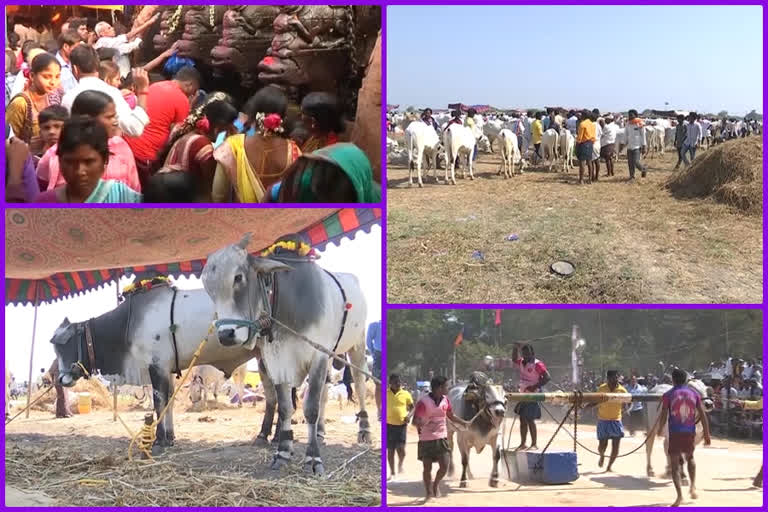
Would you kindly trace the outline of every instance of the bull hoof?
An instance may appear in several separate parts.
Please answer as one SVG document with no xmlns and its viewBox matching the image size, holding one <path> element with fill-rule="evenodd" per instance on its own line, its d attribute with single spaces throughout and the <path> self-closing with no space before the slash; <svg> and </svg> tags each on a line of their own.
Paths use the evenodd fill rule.
<svg viewBox="0 0 768 512">
<path fill-rule="evenodd" d="M 467 482 L 466 480 L 462 480 L 460 483 L 460 488 L 466 488 L 467 486 Z"/>
<path fill-rule="evenodd" d="M 360 431 L 358 434 L 358 444 L 371 444 L 371 436 L 370 432 L 366 431 Z"/>
<path fill-rule="evenodd" d="M 413 187 L 413 183 L 411 182 L 410 181 L 408 186 L 410 187 Z"/>
<path fill-rule="evenodd" d="M 160 445 L 161 444 L 156 444 L 152 446 L 151 453 L 154 458 L 163 454 L 165 450 L 165 447 Z"/>
<path fill-rule="evenodd" d="M 264 435 L 260 434 L 253 440 L 253 445 L 258 446 L 264 447 L 269 445 L 270 444 L 268 438 Z"/>
<path fill-rule="evenodd" d="M 647 476 L 650 477 L 655 477 L 655 473 L 652 469 L 648 469 L 647 472 Z"/>
<path fill-rule="evenodd" d="M 276 454 L 273 459 L 270 469 L 275 470 L 279 470 L 283 467 L 287 465 L 288 465 L 289 461 L 286 459 Z"/>
<path fill-rule="evenodd" d="M 317 476 L 322 476 L 325 474 L 325 470 L 324 465 L 320 462 L 316 462 L 313 467 L 313 473 Z"/>
<path fill-rule="evenodd" d="M 424 187 L 423 183 L 420 183 L 418 184 L 419 188 L 423 188 Z"/>
<path fill-rule="evenodd" d="M 499 484 L 498 479 L 496 478 L 491 478 L 489 482 L 489 486 L 493 488 L 497 488 Z"/>
</svg>

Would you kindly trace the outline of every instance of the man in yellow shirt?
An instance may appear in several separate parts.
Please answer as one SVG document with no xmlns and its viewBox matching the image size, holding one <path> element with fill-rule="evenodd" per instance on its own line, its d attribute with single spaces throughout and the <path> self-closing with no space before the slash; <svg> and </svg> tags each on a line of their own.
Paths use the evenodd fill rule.
<svg viewBox="0 0 768 512">
<path fill-rule="evenodd" d="M 536 161 L 542 158 L 540 151 L 541 144 L 543 136 L 542 112 L 536 112 L 535 119 L 532 124 L 531 129 L 532 142 L 534 146 L 535 150 Z"/>
<path fill-rule="evenodd" d="M 624 436 L 623 425 L 621 420 L 622 402 L 604 402 L 597 405 L 598 409 L 597 437 L 599 441 L 598 450 L 600 454 L 599 467 L 603 466 L 605 454 L 609 438 L 612 442 L 612 450 L 606 472 L 610 472 L 619 452 L 620 439 Z M 598 389 L 598 393 L 629 393 L 626 389 L 618 383 L 618 370 L 609 370 L 607 373 L 607 382 L 600 385 Z"/>
<path fill-rule="evenodd" d="M 595 170 L 594 162 L 592 160 L 594 145 L 596 138 L 596 129 L 595 125 L 590 118 L 590 112 L 584 111 L 581 115 L 581 120 L 578 126 L 576 144 L 576 153 L 579 163 L 579 184 L 583 183 L 584 166 L 586 165 L 588 169 L 589 175 L 587 183 L 591 183 Z"/>
<path fill-rule="evenodd" d="M 414 403 L 411 394 L 407 391 L 401 388 L 400 376 L 392 373 L 389 378 L 389 388 L 387 392 L 387 455 L 390 471 L 390 480 L 396 476 L 395 467 L 395 452 L 397 452 L 399 460 L 397 473 L 402 473 L 404 461 L 407 429 L 411 414 L 414 408 Z"/>
</svg>

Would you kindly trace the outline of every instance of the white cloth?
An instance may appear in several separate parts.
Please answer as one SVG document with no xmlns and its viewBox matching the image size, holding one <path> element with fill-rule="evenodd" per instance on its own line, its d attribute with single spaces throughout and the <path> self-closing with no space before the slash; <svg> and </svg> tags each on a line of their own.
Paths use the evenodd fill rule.
<svg viewBox="0 0 768 512">
<path fill-rule="evenodd" d="M 635 150 L 646 146 L 645 128 L 632 123 L 626 123 L 625 131 L 627 142 L 627 150 Z"/>
<path fill-rule="evenodd" d="M 697 121 L 688 124 L 686 133 L 686 137 L 684 141 L 684 146 L 696 146 L 701 142 L 702 138 L 702 129 L 701 124 Z"/>
<path fill-rule="evenodd" d="M 95 77 L 85 77 L 79 81 L 76 87 L 65 94 L 62 100 L 62 104 L 69 112 L 75 99 L 81 92 L 88 90 L 100 91 L 110 96 L 115 104 L 118 118 L 118 124 L 124 135 L 135 137 L 141 136 L 145 127 L 150 121 L 148 116 L 144 109 L 138 106 L 132 110 L 118 89 Z"/>
<path fill-rule="evenodd" d="M 574 115 L 567 119 L 566 124 L 566 128 L 575 136 L 577 135 L 577 131 L 578 121 L 577 117 Z"/>
<path fill-rule="evenodd" d="M 116 62 L 120 70 L 121 77 L 124 78 L 131 72 L 130 60 L 128 55 L 140 46 L 142 41 L 139 37 L 128 43 L 127 36 L 124 34 L 116 37 L 100 37 L 94 45 L 94 49 L 106 48 L 115 49 L 119 54 L 116 58 Z"/>
<path fill-rule="evenodd" d="M 602 135 L 600 139 L 600 146 L 603 147 L 607 146 L 611 144 L 615 144 L 619 130 L 619 127 L 613 122 L 606 124 L 602 131 Z"/>
<path fill-rule="evenodd" d="M 595 140 L 593 144 L 593 160 L 597 160 L 600 156 L 601 146 L 601 141 L 603 130 L 599 123 L 595 122 Z"/>
<path fill-rule="evenodd" d="M 26 79 L 23 74 L 23 71 L 19 71 L 14 81 L 13 86 L 11 90 L 11 99 L 22 92 L 26 83 Z"/>
</svg>

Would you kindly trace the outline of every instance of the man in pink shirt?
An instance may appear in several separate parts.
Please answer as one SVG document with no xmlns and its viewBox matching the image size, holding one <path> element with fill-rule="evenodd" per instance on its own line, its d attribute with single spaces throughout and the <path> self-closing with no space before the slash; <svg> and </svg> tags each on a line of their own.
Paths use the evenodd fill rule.
<svg viewBox="0 0 768 512">
<path fill-rule="evenodd" d="M 423 480 L 426 493 L 425 504 L 431 497 L 440 497 L 439 484 L 447 472 L 451 450 L 449 446 L 446 419 L 466 428 L 471 423 L 453 415 L 451 404 L 446 396 L 448 392 L 447 378 L 443 376 L 437 376 L 431 379 L 431 392 L 421 397 L 415 406 L 413 423 L 417 428 L 419 435 L 418 450 L 418 459 L 423 462 Z M 439 466 L 433 482 L 431 478 L 432 462 L 437 462 Z"/>
<path fill-rule="evenodd" d="M 520 372 L 519 393 L 541 392 L 541 387 L 550 381 L 551 377 L 544 363 L 536 358 L 532 346 L 527 344 L 521 347 L 522 357 L 519 357 L 520 343 L 515 343 L 513 350 L 513 361 L 518 365 Z M 535 420 L 541 418 L 541 410 L 538 402 L 519 402 L 515 408 L 515 412 L 520 416 L 521 442 L 517 450 L 527 450 L 526 444 L 528 430 L 531 434 L 531 449 L 537 449 L 537 432 Z"/>
</svg>

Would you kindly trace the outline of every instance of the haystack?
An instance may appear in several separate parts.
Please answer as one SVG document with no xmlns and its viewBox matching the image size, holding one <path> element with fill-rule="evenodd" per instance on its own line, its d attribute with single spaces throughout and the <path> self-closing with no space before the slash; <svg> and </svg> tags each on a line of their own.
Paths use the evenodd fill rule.
<svg viewBox="0 0 768 512">
<path fill-rule="evenodd" d="M 104 409 L 111 410 L 111 403 L 106 402 L 104 397 L 111 397 L 110 391 L 96 379 L 79 379 L 72 388 L 67 388 L 69 401 L 69 406 L 70 412 L 77 414 L 77 395 L 80 393 L 90 393 L 91 397 L 91 405 L 94 410 L 99 409 Z M 46 394 L 43 398 L 32 405 L 31 409 L 41 411 L 54 412 L 54 406 L 57 393 L 53 390 Z M 38 390 L 32 397 L 34 400 L 42 390 Z"/>
<path fill-rule="evenodd" d="M 700 154 L 692 165 L 675 173 L 666 184 L 674 196 L 681 198 L 710 198 L 737 208 L 750 215 L 762 215 L 763 165 L 762 137 L 749 137 L 730 141 L 712 148 Z"/>
</svg>

